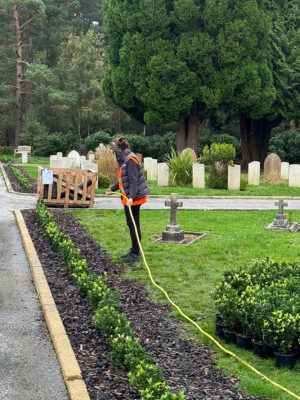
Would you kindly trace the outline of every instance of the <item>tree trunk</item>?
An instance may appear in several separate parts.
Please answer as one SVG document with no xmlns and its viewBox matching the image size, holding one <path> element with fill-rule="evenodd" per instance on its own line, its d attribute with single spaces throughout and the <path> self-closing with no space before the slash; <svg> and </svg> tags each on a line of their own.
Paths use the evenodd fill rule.
<svg viewBox="0 0 300 400">
<path fill-rule="evenodd" d="M 18 6 L 14 4 L 13 10 L 13 14 L 15 23 L 16 43 L 16 51 L 17 55 L 16 62 L 17 66 L 16 71 L 16 95 L 15 104 L 16 108 L 15 121 L 15 146 L 17 147 L 20 143 L 22 124 L 22 36 L 19 23 Z"/>
<path fill-rule="evenodd" d="M 176 134 L 176 143 L 177 151 L 180 152 L 188 147 L 193 149 L 198 156 L 198 150 L 199 142 L 199 117 L 197 113 L 192 113 L 183 120 L 179 122 Z"/>
<path fill-rule="evenodd" d="M 273 122 L 264 118 L 255 120 L 248 117 L 242 113 L 240 113 L 240 130 L 242 146 L 242 163 L 241 167 L 243 171 L 248 169 L 248 164 L 253 161 L 259 161 L 262 166 L 267 155 L 271 133 L 272 129 L 280 124 L 282 120 L 282 116 L 278 116 Z"/>
<path fill-rule="evenodd" d="M 31 42 L 30 37 L 30 31 L 29 27 L 26 31 L 26 42 L 25 53 L 26 61 L 30 64 L 32 61 Z M 26 81 L 26 98 L 25 105 L 26 113 L 28 112 L 30 108 L 31 94 L 31 85 L 29 81 L 27 79 Z"/>
</svg>

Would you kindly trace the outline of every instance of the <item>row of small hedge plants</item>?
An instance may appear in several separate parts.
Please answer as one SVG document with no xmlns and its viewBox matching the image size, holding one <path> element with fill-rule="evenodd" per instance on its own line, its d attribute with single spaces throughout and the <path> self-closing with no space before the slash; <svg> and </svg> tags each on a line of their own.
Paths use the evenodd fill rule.
<svg viewBox="0 0 300 400">
<path fill-rule="evenodd" d="M 33 191 L 33 187 L 32 186 L 29 182 L 27 178 L 22 173 L 22 172 L 9 161 L 7 163 L 8 168 L 12 171 L 13 175 L 14 174 L 18 181 L 24 189 L 24 190 L 28 192 Z"/>
<path fill-rule="evenodd" d="M 107 275 L 101 276 L 89 272 L 86 260 L 81 258 L 80 251 L 75 249 L 72 241 L 70 237 L 60 231 L 51 214 L 47 209 L 43 202 L 38 202 L 36 208 L 36 213 L 41 224 L 45 232 L 53 247 L 60 251 L 63 260 L 77 284 L 78 289 L 83 297 L 85 296 L 95 311 L 93 321 L 95 325 L 108 339 L 112 350 L 110 354 L 114 363 L 125 370 L 129 371 L 129 382 L 140 390 L 142 400 L 162 399 L 169 400 L 185 400 L 185 395 L 181 392 L 177 395 L 170 392 L 169 388 L 162 380 L 162 371 L 155 364 L 154 359 L 148 356 L 145 349 L 140 344 L 140 342 L 131 328 L 124 314 L 119 312 L 118 307 L 118 292 L 111 292 L 107 285 Z"/>
<path fill-rule="evenodd" d="M 225 328 L 225 332 L 232 331 L 251 338 L 253 343 L 264 343 L 272 348 L 275 353 L 287 355 L 293 354 L 295 361 L 299 355 L 300 343 L 300 265 L 299 261 L 293 263 L 272 261 L 267 259 L 233 271 L 225 272 L 223 279 L 217 286 L 214 296 L 215 306 Z"/>
</svg>

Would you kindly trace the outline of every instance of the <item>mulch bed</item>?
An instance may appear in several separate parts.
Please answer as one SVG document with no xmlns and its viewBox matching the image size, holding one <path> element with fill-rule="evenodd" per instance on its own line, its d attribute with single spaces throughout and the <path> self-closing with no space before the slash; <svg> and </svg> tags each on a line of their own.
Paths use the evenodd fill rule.
<svg viewBox="0 0 300 400">
<path fill-rule="evenodd" d="M 82 257 L 86 259 L 91 272 L 102 274 L 106 271 L 108 275 L 108 284 L 110 288 L 119 290 L 119 299 L 120 311 L 125 313 L 133 329 L 141 339 L 141 344 L 147 349 L 147 353 L 155 358 L 158 364 L 164 372 L 164 379 L 173 392 L 184 391 L 189 400 L 245 399 L 249 400 L 258 398 L 246 394 L 236 388 L 239 379 L 231 376 L 224 378 L 214 364 L 211 347 L 204 345 L 198 345 L 181 337 L 182 329 L 179 321 L 169 316 L 170 306 L 150 301 L 146 289 L 136 281 L 119 278 L 124 268 L 121 264 L 113 264 L 110 260 L 107 253 L 89 236 L 86 230 L 72 215 L 60 210 L 52 211 L 60 229 L 71 237 L 76 248 L 80 249 Z M 60 257 L 59 253 L 53 250 L 45 237 L 42 229 L 36 218 L 34 210 L 24 210 L 23 214 L 29 231 L 42 264 L 55 301 L 79 364 L 91 399 L 103 400 L 122 399 L 127 400 L 140 398 L 139 392 L 128 384 L 127 373 L 111 363 L 109 354 L 110 350 L 108 341 L 92 324 L 93 311 L 87 301 L 79 295 L 75 282 L 68 272 Z"/>
<path fill-rule="evenodd" d="M 1 160 L 6 174 L 9 180 L 14 191 L 22 193 L 37 193 L 37 181 L 28 174 L 23 168 L 18 165 L 14 165 L 15 167 L 21 171 L 23 175 L 27 178 L 33 189 L 29 191 L 26 191 L 21 185 L 14 174 L 13 173 L 7 166 L 5 162 L 5 160 Z"/>
</svg>

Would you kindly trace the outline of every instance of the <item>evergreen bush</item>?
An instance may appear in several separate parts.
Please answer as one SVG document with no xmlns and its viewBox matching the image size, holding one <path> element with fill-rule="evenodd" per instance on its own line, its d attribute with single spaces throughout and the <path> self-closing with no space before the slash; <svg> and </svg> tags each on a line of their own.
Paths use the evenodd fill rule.
<svg viewBox="0 0 300 400">
<path fill-rule="evenodd" d="M 109 177 L 103 174 L 99 174 L 98 177 L 98 187 L 101 188 L 106 188 L 110 187 L 111 183 L 111 181 Z"/>
<path fill-rule="evenodd" d="M 210 147 L 206 145 L 203 150 L 203 155 L 199 157 L 201 161 L 210 166 L 210 173 L 208 182 L 208 186 L 212 188 L 224 189 L 227 188 L 227 182 L 228 166 L 233 165 L 233 161 L 235 158 L 236 152 L 234 146 L 230 144 L 222 143 L 212 143 Z"/>
<path fill-rule="evenodd" d="M 100 145 L 98 144 L 102 143 L 106 145 L 110 144 L 112 140 L 112 136 L 109 133 L 105 132 L 97 132 L 93 134 L 88 136 L 84 141 L 85 146 L 87 151 L 95 151 L 95 149 Z"/>
<path fill-rule="evenodd" d="M 281 159 L 281 161 L 285 161 L 291 163 L 300 163 L 300 130 L 288 130 L 286 131 L 282 131 L 271 137 L 269 147 L 269 153 L 274 153 L 278 155 Z"/>
</svg>

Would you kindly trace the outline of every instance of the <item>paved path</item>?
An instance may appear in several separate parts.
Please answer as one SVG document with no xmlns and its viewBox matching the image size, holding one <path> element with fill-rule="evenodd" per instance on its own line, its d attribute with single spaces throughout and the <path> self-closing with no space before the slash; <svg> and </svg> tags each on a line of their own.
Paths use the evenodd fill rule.
<svg viewBox="0 0 300 400">
<path fill-rule="evenodd" d="M 7 193 L 4 182 L 1 176 L 0 181 L 0 295 L 0 400 L 65 400 L 69 399 L 47 328 L 43 316 L 32 280 L 30 270 L 12 209 L 33 207 L 34 199 Z"/>
</svg>

